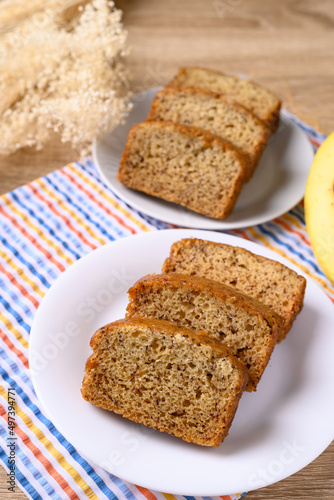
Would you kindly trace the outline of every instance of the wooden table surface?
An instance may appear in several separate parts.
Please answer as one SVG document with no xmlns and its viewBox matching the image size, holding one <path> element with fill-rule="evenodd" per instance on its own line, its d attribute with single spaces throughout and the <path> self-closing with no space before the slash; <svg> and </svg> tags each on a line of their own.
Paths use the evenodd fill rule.
<svg viewBox="0 0 334 500">
<path fill-rule="evenodd" d="M 124 11 L 124 23 L 129 33 L 129 44 L 133 47 L 128 62 L 133 76 L 132 88 L 136 91 L 166 83 L 181 65 L 202 65 L 231 73 L 245 74 L 276 92 L 283 100 L 283 106 L 306 122 L 327 134 L 334 130 L 334 66 L 333 62 L 334 46 L 334 12 L 332 0 L 305 1 L 239 0 L 118 0 L 115 4 Z M 324 453 L 304 469 L 289 478 L 268 487 L 249 493 L 246 498 L 250 500 L 259 499 L 273 500 L 294 499 L 334 500 L 334 442 Z M 77 159 L 70 147 L 62 145 L 55 136 L 43 151 L 37 153 L 27 149 L 7 157 L 0 157 L 0 188 L 2 193 L 6 192 Z M 15 500 L 26 498 L 22 493 L 8 493 L 5 471 L 0 466 L 0 499 Z"/>
</svg>

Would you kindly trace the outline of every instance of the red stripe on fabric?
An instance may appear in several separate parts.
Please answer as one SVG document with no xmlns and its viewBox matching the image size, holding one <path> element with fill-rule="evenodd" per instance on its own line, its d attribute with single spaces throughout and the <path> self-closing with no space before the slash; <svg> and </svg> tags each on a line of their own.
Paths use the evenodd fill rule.
<svg viewBox="0 0 334 500">
<path fill-rule="evenodd" d="M 23 352 L 16 348 L 15 346 L 10 340 L 5 333 L 1 330 L 0 331 L 0 337 L 3 341 L 13 353 L 15 353 L 17 356 L 22 362 L 26 368 L 29 368 L 29 364 L 28 359 L 23 353 Z"/>
<path fill-rule="evenodd" d="M 23 443 L 27 446 L 37 459 L 64 491 L 68 496 L 72 500 L 80 499 L 80 498 L 71 487 L 65 480 L 55 469 L 52 464 L 41 452 L 34 444 L 30 439 L 28 435 L 16 424 L 15 429 L 15 434 L 20 437 Z M 0 412 L 1 416 L 5 415 L 5 419 L 8 420 L 7 412 L 0 403 Z"/>
<path fill-rule="evenodd" d="M 146 488 L 136 485 L 135 485 L 138 490 L 148 499 L 146 500 L 157 500 L 157 498 L 151 491 Z"/>
<path fill-rule="evenodd" d="M 22 294 L 24 296 L 33 304 L 36 309 L 38 308 L 39 304 L 39 303 L 16 279 L 13 275 L 9 272 L 0 264 L 0 272 L 1 272 L 6 276 L 7 276 L 13 285 L 17 287 Z"/>
<path fill-rule="evenodd" d="M 241 235 L 244 238 L 250 241 L 252 241 L 249 237 L 246 232 L 236 229 L 235 228 L 234 232 Z"/>
<path fill-rule="evenodd" d="M 56 265 L 56 266 L 61 272 L 65 271 L 65 267 L 62 264 L 55 260 L 51 253 L 47 250 L 41 246 L 39 242 L 27 232 L 27 230 L 23 227 L 11 216 L 1 207 L 0 208 L 0 213 L 2 213 L 5 217 L 9 219 L 14 226 L 29 240 L 34 246 L 46 256 L 49 261 Z"/>
<path fill-rule="evenodd" d="M 105 206 L 91 194 L 91 193 L 75 180 L 75 178 L 68 173 L 63 170 L 60 170 L 60 173 L 65 176 L 69 179 L 95 203 L 101 208 L 109 215 L 115 219 L 116 221 L 133 234 L 136 234 L 136 231 L 132 227 L 127 225 L 120 217 L 113 213 Z"/>
<path fill-rule="evenodd" d="M 88 241 L 86 237 L 80 231 L 75 228 L 68 218 L 59 212 L 54 206 L 52 202 L 48 200 L 38 192 L 34 185 L 30 184 L 27 184 L 27 187 L 31 189 L 36 196 L 43 202 L 45 203 L 52 212 L 63 220 L 69 229 L 75 233 L 81 240 L 93 250 L 97 248 L 97 246 Z"/>
<path fill-rule="evenodd" d="M 309 137 L 310 142 L 319 148 L 320 147 L 320 143 L 314 139 Z"/>
<path fill-rule="evenodd" d="M 310 246 L 310 242 L 298 231 L 293 229 L 284 221 L 280 219 L 275 219 L 275 221 L 274 222 L 282 226 L 290 232 L 291 232 L 298 235 L 304 242 L 308 247 Z"/>
</svg>

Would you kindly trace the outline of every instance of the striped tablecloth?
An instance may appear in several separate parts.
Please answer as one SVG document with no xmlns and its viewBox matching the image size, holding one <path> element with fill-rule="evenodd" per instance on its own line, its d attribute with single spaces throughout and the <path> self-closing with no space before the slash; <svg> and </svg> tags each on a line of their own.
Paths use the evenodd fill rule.
<svg viewBox="0 0 334 500">
<path fill-rule="evenodd" d="M 28 361 L 29 334 L 35 312 L 49 287 L 74 261 L 103 244 L 142 231 L 152 231 L 173 227 L 136 211 L 114 195 L 112 191 L 100 180 L 91 158 L 82 163 L 74 163 L 0 197 L 0 231 L 1 327 L 0 446 L 0 458 L 7 473 L 14 472 L 18 486 L 32 499 L 70 499 L 171 500 L 175 498 L 167 492 L 161 493 L 127 483 L 98 467 L 77 452 L 45 414 L 35 394 L 30 377 Z M 259 226 L 228 232 L 232 234 L 257 242 L 286 257 L 319 283 L 334 301 L 334 290 L 319 268 L 312 251 L 305 227 L 303 206 L 301 202 L 293 210 L 274 220 Z M 323 141 L 324 137 L 292 117 L 305 131 L 315 148 Z M 240 494 L 219 497 L 227 500 L 241 498 Z M 15 452 L 15 467 L 10 461 L 12 448 Z M 15 428 L 11 411 L 15 411 Z M 8 487 L 12 486 L 8 475 Z"/>
</svg>

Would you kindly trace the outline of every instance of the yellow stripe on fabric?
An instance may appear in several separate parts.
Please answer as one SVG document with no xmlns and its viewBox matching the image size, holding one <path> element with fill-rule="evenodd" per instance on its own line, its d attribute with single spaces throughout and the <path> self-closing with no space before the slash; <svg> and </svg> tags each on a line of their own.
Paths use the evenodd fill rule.
<svg viewBox="0 0 334 500">
<path fill-rule="evenodd" d="M 295 218 L 287 213 L 281 216 L 282 218 L 283 219 L 289 222 L 295 226 L 300 230 L 303 232 L 306 232 L 305 227 L 303 227 L 299 221 L 298 222 L 297 217 Z"/>
<path fill-rule="evenodd" d="M 19 277 L 29 285 L 35 293 L 37 293 L 40 297 L 44 297 L 45 293 L 38 287 L 36 283 L 29 278 L 24 274 L 23 269 L 16 265 L 12 259 L 4 252 L 0 250 L 0 256 L 14 271 L 18 273 Z"/>
<path fill-rule="evenodd" d="M 171 494 L 167 493 L 162 493 L 163 495 L 166 499 L 167 500 L 177 500 L 176 497 Z"/>
<path fill-rule="evenodd" d="M 248 228 L 249 232 L 251 233 L 254 238 L 258 239 L 263 242 L 264 245 L 280 255 L 294 264 L 304 271 L 304 272 L 312 278 L 319 282 L 326 290 L 332 294 L 333 294 L 333 292 L 323 280 L 315 274 L 311 273 L 307 267 L 294 260 L 294 259 L 289 256 L 288 256 L 280 249 L 268 243 L 268 242 L 264 237 L 257 233 L 256 232 L 253 228 Z"/>
<path fill-rule="evenodd" d="M 84 228 L 91 237 L 98 241 L 101 245 L 105 245 L 106 241 L 98 236 L 88 225 L 84 223 L 82 219 L 80 219 L 70 207 L 70 205 L 66 204 L 60 199 L 51 191 L 48 189 L 42 181 L 42 179 L 38 179 L 36 182 L 43 190 L 49 197 L 56 201 L 59 206 L 70 215 L 72 219 L 76 221 L 80 226 Z"/>
<path fill-rule="evenodd" d="M 41 239 L 50 247 L 54 249 L 58 255 L 60 257 L 66 261 L 70 266 L 74 261 L 68 257 L 68 256 L 64 254 L 60 247 L 57 245 L 49 238 L 45 236 L 39 227 L 34 224 L 29 220 L 28 216 L 23 213 L 19 210 L 17 208 L 6 195 L 3 195 L 3 199 L 7 205 L 11 210 L 13 212 L 20 217 L 29 228 L 36 232 Z"/>
<path fill-rule="evenodd" d="M 61 453 L 44 434 L 41 429 L 34 424 L 30 418 L 20 407 L 16 402 L 15 406 L 15 410 L 17 415 L 25 424 L 29 429 L 44 446 L 53 456 L 61 467 L 67 472 L 87 496 L 90 499 L 99 500 L 99 497 L 95 494 L 91 488 L 86 482 L 80 475 L 76 469 L 69 463 Z M 2 385 L 0 385 L 0 395 L 7 401 L 7 393 Z"/>
<path fill-rule="evenodd" d="M 148 232 L 151 230 L 146 226 L 140 221 L 136 218 L 128 211 L 117 203 L 114 199 L 109 196 L 100 188 L 95 184 L 85 175 L 80 171 L 78 171 L 74 164 L 68 165 L 73 169 L 76 175 L 82 179 L 82 181 L 89 185 L 93 189 L 99 193 L 106 201 L 112 205 L 120 212 L 144 231 Z"/>
<path fill-rule="evenodd" d="M 29 346 L 28 342 L 22 335 L 13 325 L 8 318 L 7 318 L 2 314 L 0 314 L 0 320 L 6 327 L 15 337 L 17 341 L 21 344 L 24 349 L 28 350 Z"/>
</svg>

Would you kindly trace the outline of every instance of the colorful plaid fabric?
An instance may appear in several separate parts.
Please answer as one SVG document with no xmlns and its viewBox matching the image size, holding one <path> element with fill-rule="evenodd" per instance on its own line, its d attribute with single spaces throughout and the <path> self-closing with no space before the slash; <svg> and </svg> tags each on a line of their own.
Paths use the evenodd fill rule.
<svg viewBox="0 0 334 500">
<path fill-rule="evenodd" d="M 65 438 L 43 411 L 35 394 L 29 373 L 28 356 L 29 333 L 36 310 L 46 292 L 60 274 L 79 258 L 105 243 L 143 231 L 153 231 L 173 227 L 136 211 L 116 196 L 101 180 L 91 160 L 87 159 L 84 163 L 74 163 L 0 197 L 0 275 L 1 283 L 0 350 L 1 354 L 0 419 L 0 458 L 7 472 L 10 473 L 10 438 L 14 438 L 16 456 L 15 471 L 17 483 L 30 499 L 72 499 L 169 500 L 194 497 L 175 497 L 169 494 L 152 491 L 125 482 L 101 469 L 80 454 Z M 303 207 L 301 202 L 294 209 L 280 217 L 265 224 L 228 233 L 257 242 L 284 256 L 317 281 L 334 302 L 334 289 L 321 271 L 313 254 L 305 227 Z M 316 148 L 325 138 L 296 119 Z M 10 388 L 15 389 L 15 427 L 11 426 L 11 409 Z M 237 495 L 217 497 L 226 500 L 235 500 L 244 495 Z"/>
</svg>

